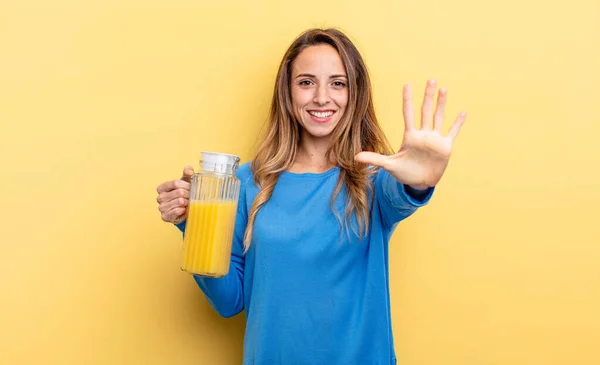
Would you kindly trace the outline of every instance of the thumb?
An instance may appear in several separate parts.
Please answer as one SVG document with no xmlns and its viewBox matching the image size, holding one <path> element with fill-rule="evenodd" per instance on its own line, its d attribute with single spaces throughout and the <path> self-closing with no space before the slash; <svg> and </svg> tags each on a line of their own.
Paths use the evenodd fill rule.
<svg viewBox="0 0 600 365">
<path fill-rule="evenodd" d="M 359 162 L 380 167 L 383 167 L 388 157 L 377 153 L 371 152 L 360 152 L 355 156 L 355 160 Z"/>
<path fill-rule="evenodd" d="M 181 180 L 188 181 L 186 182 L 191 182 L 191 178 L 194 173 L 194 171 L 192 167 L 188 165 L 189 166 L 185 166 L 183 170 L 183 174 L 181 178 Z"/>
</svg>

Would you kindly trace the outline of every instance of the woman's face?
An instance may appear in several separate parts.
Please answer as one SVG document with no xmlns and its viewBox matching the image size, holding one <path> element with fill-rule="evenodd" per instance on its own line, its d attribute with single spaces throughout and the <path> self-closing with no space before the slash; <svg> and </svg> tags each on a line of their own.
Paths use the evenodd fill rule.
<svg viewBox="0 0 600 365">
<path fill-rule="evenodd" d="M 292 64 L 291 87 L 291 92 L 293 111 L 304 131 L 316 138 L 325 138 L 329 136 L 342 117 L 348 102 L 348 80 L 344 66 L 338 53 L 332 46 L 323 44 L 308 47 L 301 51 Z"/>
</svg>

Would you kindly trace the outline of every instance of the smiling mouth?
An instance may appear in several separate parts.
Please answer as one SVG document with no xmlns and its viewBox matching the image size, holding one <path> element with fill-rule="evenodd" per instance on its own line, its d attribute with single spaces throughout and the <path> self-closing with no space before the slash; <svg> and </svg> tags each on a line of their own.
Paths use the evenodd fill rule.
<svg viewBox="0 0 600 365">
<path fill-rule="evenodd" d="M 319 123 L 324 123 L 329 122 L 332 118 L 332 116 L 337 112 L 333 110 L 320 111 L 312 110 L 308 111 L 308 112 L 312 121 Z"/>
<path fill-rule="evenodd" d="M 327 110 L 329 111 L 308 111 L 309 114 L 318 118 L 324 119 L 329 117 L 333 115 L 335 112 L 331 110 Z"/>
</svg>

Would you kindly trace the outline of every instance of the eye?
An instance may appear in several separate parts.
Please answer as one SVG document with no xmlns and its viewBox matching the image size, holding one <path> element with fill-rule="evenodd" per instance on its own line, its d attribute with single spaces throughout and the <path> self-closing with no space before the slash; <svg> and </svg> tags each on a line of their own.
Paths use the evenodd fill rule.
<svg viewBox="0 0 600 365">
<path fill-rule="evenodd" d="M 304 86 L 309 86 L 313 84 L 312 81 L 308 80 L 303 80 L 299 82 L 299 85 Z"/>
<path fill-rule="evenodd" d="M 343 88 L 347 85 L 344 82 L 340 81 L 334 81 L 333 84 L 334 87 L 337 88 Z"/>
</svg>

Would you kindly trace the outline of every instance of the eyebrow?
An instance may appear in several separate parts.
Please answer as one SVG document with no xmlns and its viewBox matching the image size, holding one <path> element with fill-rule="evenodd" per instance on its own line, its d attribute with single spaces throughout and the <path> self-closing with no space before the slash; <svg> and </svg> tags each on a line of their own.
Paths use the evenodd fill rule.
<svg viewBox="0 0 600 365">
<path fill-rule="evenodd" d="M 297 75 L 296 78 L 303 77 L 307 77 L 316 78 L 316 76 L 312 74 L 304 73 Z M 346 78 L 348 77 L 344 74 L 334 74 L 329 77 L 330 79 L 335 78 Z"/>
</svg>

